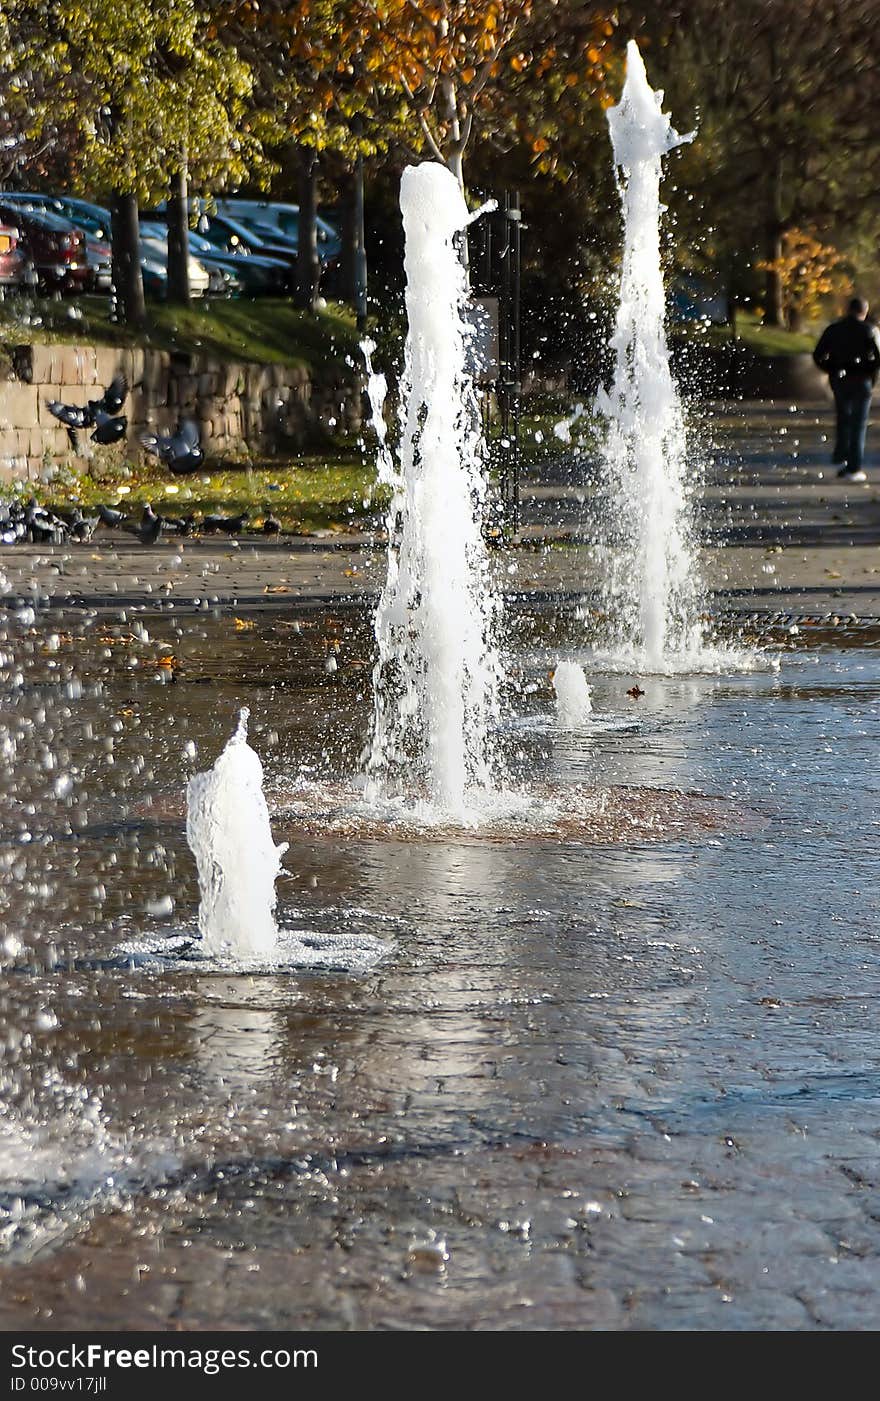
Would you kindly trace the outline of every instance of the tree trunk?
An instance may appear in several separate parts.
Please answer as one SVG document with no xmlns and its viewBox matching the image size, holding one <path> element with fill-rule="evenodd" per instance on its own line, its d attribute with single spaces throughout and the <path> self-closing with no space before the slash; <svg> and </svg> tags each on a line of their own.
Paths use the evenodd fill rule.
<svg viewBox="0 0 880 1401">
<path fill-rule="evenodd" d="M 366 331 L 368 314 L 367 293 L 368 268 L 366 249 L 364 203 L 364 168 L 363 155 L 358 155 L 355 173 L 354 221 L 355 225 L 355 293 L 354 304 L 356 312 L 358 330 L 362 332 Z"/>
<path fill-rule="evenodd" d="M 136 196 L 132 194 L 118 194 L 114 198 L 112 212 L 112 275 L 117 318 L 128 325 L 141 325 L 147 320 L 140 259 L 140 236 L 138 206 Z"/>
<path fill-rule="evenodd" d="M 320 272 L 317 241 L 317 159 L 310 149 L 303 154 L 300 179 L 299 216 L 297 262 L 297 279 L 295 305 L 300 309 L 312 312 L 316 310 Z"/>
<path fill-rule="evenodd" d="M 774 219 L 767 227 L 765 259 L 769 265 L 765 273 L 765 288 L 764 324 L 775 327 L 781 327 L 785 325 L 782 276 L 779 271 L 779 263 L 782 253 L 782 229 Z"/>
<path fill-rule="evenodd" d="M 768 72 L 770 85 L 769 96 L 773 128 L 775 128 L 774 149 L 767 172 L 768 185 L 766 210 L 765 259 L 769 266 L 765 273 L 765 305 L 764 324 L 781 328 L 785 325 L 782 277 L 779 270 L 782 253 L 783 215 L 783 167 L 780 124 L 781 118 L 781 67 L 776 34 L 771 28 L 768 38 Z"/>
<path fill-rule="evenodd" d="M 464 183 L 463 164 L 464 152 L 463 148 L 456 143 L 450 150 L 447 159 L 447 166 L 450 171 L 455 177 L 464 192 Z"/>
<path fill-rule="evenodd" d="M 181 160 L 181 168 L 172 175 L 166 212 L 167 230 L 167 267 L 168 275 L 167 298 L 169 303 L 180 305 L 189 305 L 192 299 L 189 275 L 189 240 L 188 180 L 186 162 Z"/>
<path fill-rule="evenodd" d="M 357 290 L 357 175 L 354 171 L 345 176 L 340 235 L 341 241 L 340 264 L 340 288 L 342 300 L 353 308 L 356 304 Z"/>
</svg>

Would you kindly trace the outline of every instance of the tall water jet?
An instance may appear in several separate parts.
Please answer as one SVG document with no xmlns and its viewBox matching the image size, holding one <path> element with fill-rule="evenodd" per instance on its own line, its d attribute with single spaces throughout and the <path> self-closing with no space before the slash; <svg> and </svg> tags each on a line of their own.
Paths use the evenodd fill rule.
<svg viewBox="0 0 880 1401">
<path fill-rule="evenodd" d="M 206 954 L 237 958 L 262 957 L 273 953 L 279 936 L 275 918 L 275 883 L 287 844 L 274 844 L 263 787 L 263 769 L 259 758 L 247 742 L 248 708 L 242 708 L 236 730 L 211 769 L 193 776 L 187 783 L 187 839 L 197 864 L 200 893 L 198 923 Z"/>
<path fill-rule="evenodd" d="M 374 673 L 374 716 L 366 760 L 366 794 L 373 801 L 421 791 L 434 812 L 467 818 L 493 786 L 491 735 L 499 714 L 499 663 L 493 640 L 497 609 L 481 527 L 485 495 L 483 443 L 477 397 L 466 359 L 472 333 L 467 316 L 468 282 L 458 243 L 471 218 L 457 181 L 443 165 L 427 163 L 405 169 L 399 193 L 405 236 L 407 334 L 401 392 L 398 453 L 389 476 L 391 498 L 387 516 L 389 540 L 387 577 L 375 620 L 378 655 Z"/>
<path fill-rule="evenodd" d="M 665 297 L 660 246 L 662 157 L 693 136 L 679 136 L 661 109 L 663 93 L 651 90 L 636 42 L 628 43 L 626 77 L 620 103 L 607 112 L 624 218 L 624 245 L 616 325 L 612 341 L 616 369 L 610 393 L 600 392 L 596 405 L 607 421 L 605 453 L 609 474 L 609 498 L 604 537 L 606 574 L 603 591 L 612 649 L 619 659 L 647 669 L 666 670 L 682 657 L 699 651 L 702 640 L 698 615 L 700 589 L 694 539 L 686 438 L 680 401 L 670 369 L 665 323 Z"/>
</svg>

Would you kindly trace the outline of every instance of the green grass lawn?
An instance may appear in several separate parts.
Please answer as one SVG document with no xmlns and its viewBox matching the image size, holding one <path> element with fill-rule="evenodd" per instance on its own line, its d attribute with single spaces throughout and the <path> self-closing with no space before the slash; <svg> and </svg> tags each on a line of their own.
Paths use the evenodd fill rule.
<svg viewBox="0 0 880 1401">
<path fill-rule="evenodd" d="M 206 463 L 203 473 L 177 478 L 153 460 L 139 465 L 98 451 L 83 475 L 59 471 L 51 483 L 37 492 L 44 501 L 63 507 L 78 501 L 86 513 L 98 503 L 129 502 L 135 515 L 147 499 L 163 514 L 237 514 L 248 509 L 254 525 L 260 525 L 267 502 L 285 530 L 303 533 L 368 524 L 381 516 L 382 499 L 373 500 L 375 472 L 351 443 L 340 442 L 314 454 L 256 459 L 249 463 Z M 187 309 L 149 303 L 147 327 L 136 331 L 110 322 L 108 299 L 88 296 L 75 299 L 7 300 L 0 303 L 0 345 L 48 341 L 142 346 L 212 355 L 229 360 L 331 367 L 358 353 L 354 317 L 345 309 L 334 304 L 314 315 L 298 311 L 285 299 L 199 300 Z"/>
<path fill-rule="evenodd" d="M 315 314 L 297 311 L 288 299 L 265 298 L 199 299 L 187 308 L 149 302 L 147 326 L 136 330 L 110 321 L 108 297 L 84 296 L 78 298 L 38 299 L 8 298 L 0 303 L 0 341 L 8 345 L 48 341 L 145 347 L 213 355 L 222 359 L 311 366 L 336 364 L 356 352 L 358 338 L 353 313 L 336 303 Z"/>
<path fill-rule="evenodd" d="M 375 470 L 354 453 L 342 453 L 257 461 L 249 468 L 207 470 L 190 476 L 173 476 L 153 462 L 144 467 L 93 468 L 93 474 L 72 475 L 61 474 L 37 492 L 41 499 L 60 508 L 78 502 L 86 515 L 100 502 L 111 505 L 119 504 L 137 517 L 144 502 L 149 501 L 159 513 L 174 516 L 217 514 L 236 516 L 246 509 L 250 514 L 250 527 L 260 529 L 267 505 L 288 533 L 308 534 L 318 530 L 340 531 L 367 528 L 381 523 L 384 494 L 375 491 Z M 21 487 L 30 495 L 32 486 Z"/>
<path fill-rule="evenodd" d="M 693 338 L 713 346 L 738 345 L 762 356 L 811 353 L 818 337 L 818 328 L 799 333 L 792 332 L 784 328 L 763 325 L 753 313 L 739 309 L 736 318 L 736 338 L 732 334 L 730 327 L 714 326 L 697 334 L 693 334 Z"/>
</svg>

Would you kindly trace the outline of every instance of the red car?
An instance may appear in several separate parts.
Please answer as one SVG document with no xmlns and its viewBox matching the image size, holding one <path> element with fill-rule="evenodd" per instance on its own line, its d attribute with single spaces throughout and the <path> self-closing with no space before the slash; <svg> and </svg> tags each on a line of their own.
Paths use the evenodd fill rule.
<svg viewBox="0 0 880 1401">
<path fill-rule="evenodd" d="M 14 288 L 23 284 L 25 269 L 25 258 L 19 243 L 19 232 L 17 227 L 6 222 L 0 216 L 0 288 Z"/>
<path fill-rule="evenodd" d="M 33 267 L 39 287 L 47 291 L 81 291 L 88 280 L 89 272 L 85 243 L 85 235 L 66 220 L 48 212 L 22 209 L 17 205 L 0 202 L 0 220 L 11 222 L 18 228 L 20 242 L 28 263 Z"/>
</svg>

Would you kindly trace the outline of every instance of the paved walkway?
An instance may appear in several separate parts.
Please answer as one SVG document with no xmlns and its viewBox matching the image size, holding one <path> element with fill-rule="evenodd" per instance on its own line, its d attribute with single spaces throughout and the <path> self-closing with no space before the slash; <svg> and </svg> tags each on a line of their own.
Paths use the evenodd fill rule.
<svg viewBox="0 0 880 1401">
<path fill-rule="evenodd" d="M 711 607 L 717 611 L 880 616 L 880 470 L 863 486 L 840 484 L 828 462 L 830 413 L 818 407 L 752 405 L 712 406 L 694 423 L 695 452 L 708 466 L 699 508 L 701 562 Z M 303 605 L 376 595 L 384 576 L 384 546 L 369 536 L 327 533 L 318 538 L 286 537 L 277 541 L 164 540 L 151 549 L 111 532 L 99 532 L 90 544 L 60 548 L 10 548 L 0 551 L 0 565 L 13 596 L 88 607 L 277 607 L 285 600 Z M 593 548 L 604 497 L 596 462 L 562 456 L 523 482 L 523 527 L 519 542 L 495 554 L 505 593 L 574 596 L 594 593 L 600 580 Z"/>
</svg>

